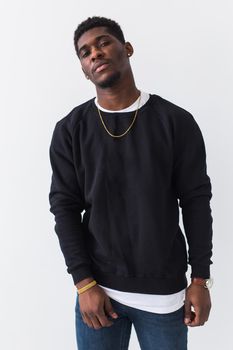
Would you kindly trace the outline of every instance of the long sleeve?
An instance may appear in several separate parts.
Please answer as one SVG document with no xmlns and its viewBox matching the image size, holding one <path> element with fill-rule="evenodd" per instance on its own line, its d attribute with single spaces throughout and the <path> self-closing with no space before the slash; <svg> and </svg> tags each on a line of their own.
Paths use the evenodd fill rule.
<svg viewBox="0 0 233 350">
<path fill-rule="evenodd" d="M 182 209 L 182 215 L 185 232 L 187 238 L 189 263 L 191 266 L 191 277 L 197 277 L 208 278 L 210 274 L 210 270 L 212 251 L 212 218 L 210 204 L 210 200 L 212 197 L 212 188 L 209 176 L 207 175 L 206 156 L 204 141 L 199 127 L 192 115 L 188 114 L 186 117 L 179 120 L 175 128 L 175 148 L 174 171 L 174 179 L 177 198 L 179 199 L 179 205 Z"/>
<path fill-rule="evenodd" d="M 84 232 L 81 220 L 81 214 L 84 209 L 84 202 L 77 179 L 73 162 L 72 141 L 71 133 L 68 126 L 67 127 L 62 119 L 56 125 L 53 133 L 49 151 L 50 159 L 52 170 L 52 178 L 49 196 L 50 210 L 55 215 L 55 231 L 58 237 L 60 246 L 67 266 L 67 272 L 71 274 L 73 278 L 74 284 L 87 277 L 91 276 L 90 261 L 86 247 L 85 248 Z"/>
</svg>

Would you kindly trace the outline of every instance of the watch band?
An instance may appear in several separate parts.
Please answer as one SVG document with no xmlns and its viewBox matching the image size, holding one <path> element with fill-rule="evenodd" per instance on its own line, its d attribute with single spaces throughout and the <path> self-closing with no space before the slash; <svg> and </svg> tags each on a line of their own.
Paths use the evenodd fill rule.
<svg viewBox="0 0 233 350">
<path fill-rule="evenodd" d="M 202 286 L 205 288 L 210 289 L 212 287 L 213 283 L 213 279 L 211 278 L 206 279 L 197 277 L 195 277 L 191 279 L 191 282 L 194 284 Z"/>
</svg>

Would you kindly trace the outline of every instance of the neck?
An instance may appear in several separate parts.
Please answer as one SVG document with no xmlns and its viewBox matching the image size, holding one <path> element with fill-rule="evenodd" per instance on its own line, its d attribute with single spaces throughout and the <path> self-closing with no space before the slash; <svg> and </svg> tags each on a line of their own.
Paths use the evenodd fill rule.
<svg viewBox="0 0 233 350">
<path fill-rule="evenodd" d="M 132 104 L 139 96 L 140 92 L 136 87 L 133 77 L 131 79 L 126 82 L 128 83 L 121 82 L 115 86 L 114 87 L 102 89 L 98 87 L 96 88 L 97 96 L 97 100 L 100 106 L 106 109 L 111 110 L 120 110 L 126 108 Z"/>
</svg>

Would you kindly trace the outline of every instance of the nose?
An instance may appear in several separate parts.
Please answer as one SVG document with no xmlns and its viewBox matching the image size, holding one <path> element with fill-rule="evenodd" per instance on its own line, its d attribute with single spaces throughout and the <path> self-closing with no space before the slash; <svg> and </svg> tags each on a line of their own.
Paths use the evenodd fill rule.
<svg viewBox="0 0 233 350">
<path fill-rule="evenodd" d="M 103 53 L 100 48 L 96 47 L 92 49 L 91 53 L 91 57 L 92 61 L 93 61 L 102 57 L 103 57 Z"/>
</svg>

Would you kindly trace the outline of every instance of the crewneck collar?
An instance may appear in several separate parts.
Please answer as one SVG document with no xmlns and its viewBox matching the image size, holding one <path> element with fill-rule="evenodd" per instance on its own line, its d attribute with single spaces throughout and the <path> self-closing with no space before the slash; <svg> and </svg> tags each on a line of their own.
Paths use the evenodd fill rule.
<svg viewBox="0 0 233 350">
<path fill-rule="evenodd" d="M 131 105 L 126 108 L 119 110 L 115 111 L 113 110 L 109 110 L 104 108 L 99 105 L 97 101 L 97 97 L 95 97 L 94 101 L 96 106 L 102 111 L 104 112 L 113 113 L 117 113 L 128 112 L 135 111 L 138 107 L 138 101 L 140 96 L 139 96 L 136 101 L 134 101 Z M 150 96 L 149 93 L 148 93 L 141 91 L 141 98 L 139 108 L 140 108 L 148 101 Z"/>
</svg>

